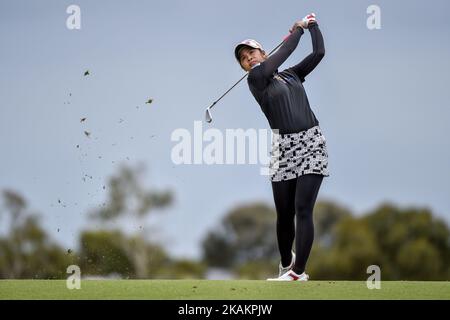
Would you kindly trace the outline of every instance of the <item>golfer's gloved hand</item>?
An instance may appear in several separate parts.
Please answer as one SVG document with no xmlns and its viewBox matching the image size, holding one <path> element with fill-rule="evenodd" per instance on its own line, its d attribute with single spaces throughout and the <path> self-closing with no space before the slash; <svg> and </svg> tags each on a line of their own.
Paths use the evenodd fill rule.
<svg viewBox="0 0 450 320">
<path fill-rule="evenodd" d="M 302 26 L 303 28 L 307 28 L 311 25 L 317 24 L 316 17 L 317 16 L 313 13 L 310 14 L 306 16 L 302 19 Z"/>
<path fill-rule="evenodd" d="M 300 28 L 306 29 L 307 28 L 312 25 L 317 24 L 316 17 L 314 13 L 312 13 L 303 18 L 303 19 L 296 22 L 295 23 L 290 29 L 289 32 L 292 33 L 295 29 Z"/>
</svg>

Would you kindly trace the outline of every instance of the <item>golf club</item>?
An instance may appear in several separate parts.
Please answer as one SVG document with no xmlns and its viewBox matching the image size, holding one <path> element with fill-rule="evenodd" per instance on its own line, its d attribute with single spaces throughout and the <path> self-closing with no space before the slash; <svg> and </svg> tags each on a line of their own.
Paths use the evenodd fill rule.
<svg viewBox="0 0 450 320">
<path fill-rule="evenodd" d="M 250 73 L 248 71 L 244 76 L 239 79 L 236 83 L 221 96 L 215 101 L 206 109 L 205 120 L 209 123 L 213 122 L 212 121 L 212 116 L 210 110 L 215 104 L 219 101 L 229 92 L 241 81 Z M 284 37 L 283 41 L 272 50 L 268 55 L 269 56 L 276 50 L 280 47 L 289 36 L 290 35 L 288 35 Z"/>
</svg>

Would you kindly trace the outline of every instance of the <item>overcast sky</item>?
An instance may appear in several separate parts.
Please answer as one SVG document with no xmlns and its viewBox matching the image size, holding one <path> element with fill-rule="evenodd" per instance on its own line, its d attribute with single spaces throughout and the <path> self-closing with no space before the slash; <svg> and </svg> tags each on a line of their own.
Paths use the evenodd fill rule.
<svg viewBox="0 0 450 320">
<path fill-rule="evenodd" d="M 170 253 L 177 256 L 199 257 L 199 241 L 231 208 L 258 200 L 274 205 L 268 177 L 259 174 L 260 165 L 175 165 L 171 159 L 171 151 L 175 144 L 170 138 L 175 129 L 184 128 L 194 133 L 194 122 L 203 120 L 204 110 L 244 74 L 232 56 L 235 44 L 246 38 L 255 38 L 269 51 L 280 42 L 294 22 L 314 11 L 324 38 L 326 53 L 318 67 L 308 76 L 304 85 L 312 108 L 319 121 L 328 145 L 330 177 L 324 178 L 318 200 L 333 199 L 360 215 L 389 200 L 401 206 L 424 206 L 450 223 L 450 145 L 447 128 L 450 118 L 450 58 L 450 26 L 448 1 L 229 1 L 196 0 L 186 1 L 23 1 L 1 0 L 0 5 L 0 189 L 14 189 L 28 200 L 31 209 L 42 214 L 42 223 L 55 239 L 65 246 L 75 247 L 79 230 L 95 226 L 86 218 L 86 213 L 104 202 L 109 191 L 102 188 L 122 164 L 135 165 L 142 162 L 149 168 L 142 184 L 148 187 L 174 190 L 176 201 L 172 207 L 156 213 L 149 223 L 160 228 L 156 238 L 164 242 Z M 213 124 L 203 123 L 203 129 L 268 129 L 268 124 L 244 80 L 213 108 Z M 311 52 L 311 37 L 306 30 L 297 48 L 281 69 L 291 66 Z M 81 30 L 71 30 L 66 27 L 67 7 L 73 3 L 81 8 Z M 381 29 L 369 30 L 366 23 L 368 5 L 377 4 L 381 10 Z M 126 225 L 131 231 L 135 226 L 130 222 Z M 144 103 L 150 98 L 155 100 L 150 104 Z"/>
</svg>

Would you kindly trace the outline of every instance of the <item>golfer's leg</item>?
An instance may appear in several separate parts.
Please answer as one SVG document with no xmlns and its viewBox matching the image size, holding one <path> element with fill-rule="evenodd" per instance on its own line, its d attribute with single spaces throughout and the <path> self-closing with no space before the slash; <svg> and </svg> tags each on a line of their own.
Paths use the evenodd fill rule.
<svg viewBox="0 0 450 320">
<path fill-rule="evenodd" d="M 272 182 L 272 187 L 277 216 L 276 230 L 281 260 L 283 267 L 288 266 L 291 262 L 292 255 L 291 254 L 293 241 L 295 236 L 295 224 L 294 220 L 295 214 L 295 197 L 296 179 L 286 180 L 287 181 Z"/>
<path fill-rule="evenodd" d="M 316 174 L 306 174 L 297 178 L 295 205 L 296 213 L 296 261 L 293 270 L 298 274 L 304 273 L 305 269 L 306 263 L 310 253 L 314 238 L 313 210 L 323 177 L 322 175 Z"/>
</svg>

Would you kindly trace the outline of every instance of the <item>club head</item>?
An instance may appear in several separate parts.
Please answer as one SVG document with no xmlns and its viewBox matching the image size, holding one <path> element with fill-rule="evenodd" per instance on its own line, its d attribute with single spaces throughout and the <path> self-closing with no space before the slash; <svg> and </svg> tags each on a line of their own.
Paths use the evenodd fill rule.
<svg viewBox="0 0 450 320">
<path fill-rule="evenodd" d="M 212 121 L 212 117 L 210 112 L 210 108 L 207 108 L 206 111 L 205 116 L 205 120 L 209 123 L 213 122 Z"/>
</svg>

